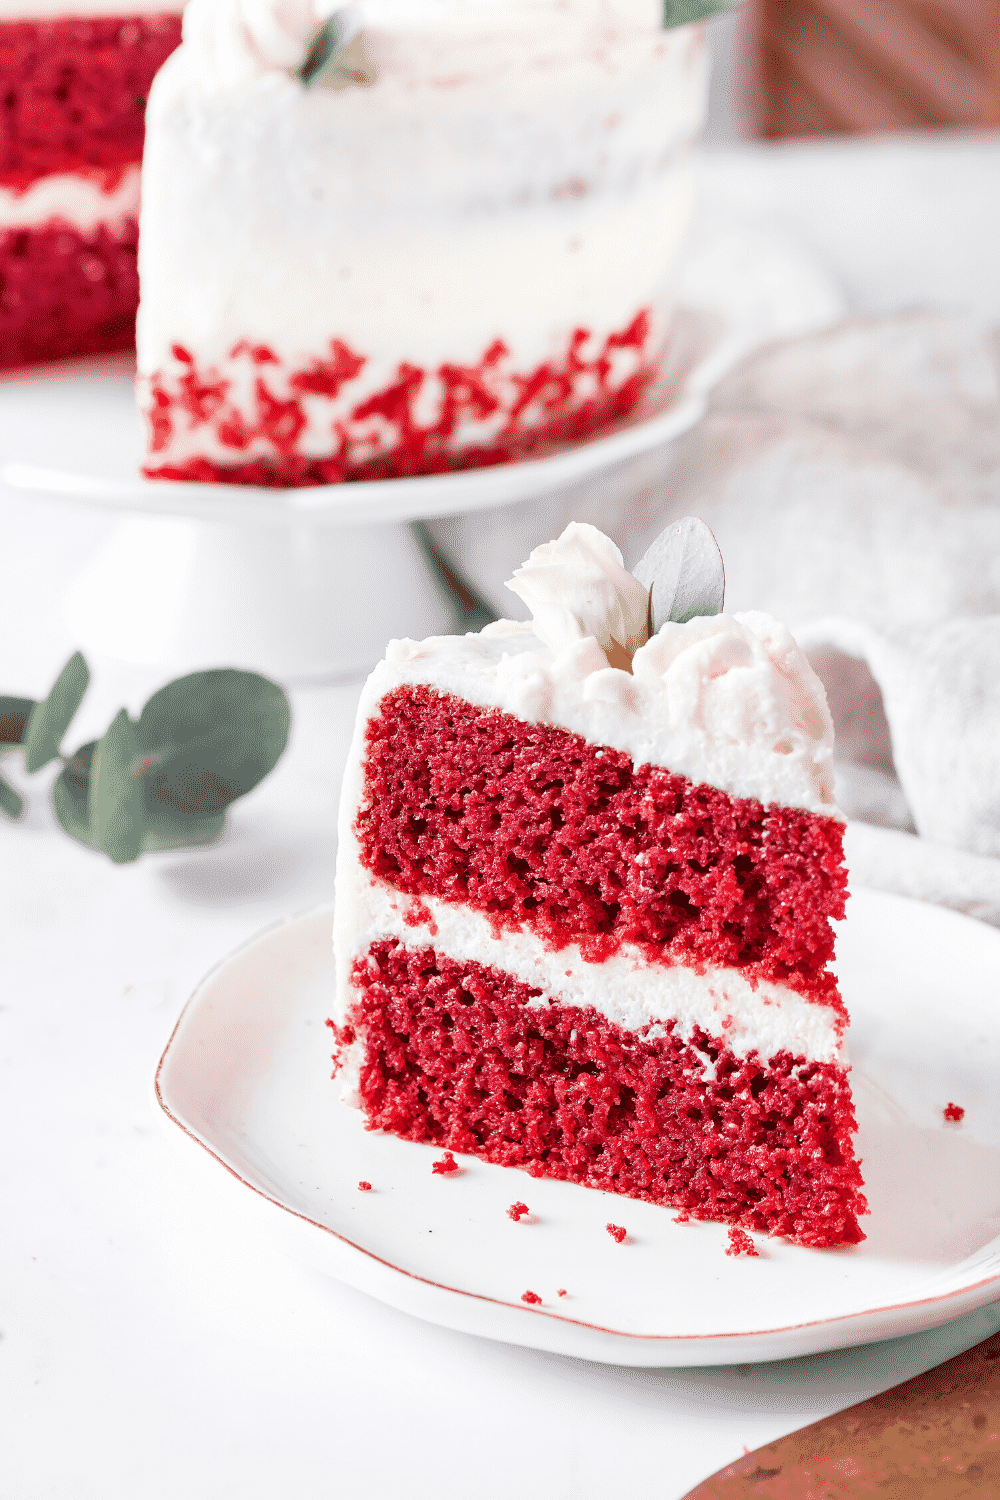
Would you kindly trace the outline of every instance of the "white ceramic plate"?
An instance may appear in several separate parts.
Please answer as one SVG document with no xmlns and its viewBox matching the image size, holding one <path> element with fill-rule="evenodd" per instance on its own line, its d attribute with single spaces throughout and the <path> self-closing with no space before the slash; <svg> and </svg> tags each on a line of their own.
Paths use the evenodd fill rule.
<svg viewBox="0 0 1000 1500">
<path fill-rule="evenodd" d="M 140 477 L 143 443 L 133 392 L 134 362 L 123 357 L 76 362 L 0 379 L 0 481 L 9 488 L 134 513 L 185 515 L 215 522 L 285 524 L 306 518 L 315 523 L 338 526 L 448 517 L 533 499 L 570 487 L 623 462 L 662 447 L 693 426 L 703 413 L 707 391 L 738 358 L 761 343 L 826 325 L 844 312 L 843 297 L 809 253 L 773 234 L 713 217 L 697 225 L 678 287 L 679 305 L 670 357 L 645 415 L 620 429 L 540 459 L 444 475 L 276 490 L 272 488 L 146 480 Z"/>
<path fill-rule="evenodd" d="M 195 991 L 168 1044 L 154 1078 L 155 1102 L 187 1146 L 207 1153 L 241 1185 L 235 1196 L 298 1257 L 405 1311 L 458 1330 L 598 1361 L 653 1366 L 711 1364 L 794 1356 L 927 1329 L 1000 1298 L 1000 1016 L 1000 932 L 951 912 L 888 895 L 857 890 L 839 938 L 838 969 L 853 1022 L 851 1036 L 860 1151 L 872 1211 L 861 1246 L 824 1253 L 758 1237 L 759 1259 L 729 1259 L 724 1226 L 675 1222 L 671 1210 L 459 1157 L 460 1176 L 434 1174 L 441 1150 L 364 1131 L 361 1114 L 342 1104 L 330 1074 L 330 1039 L 324 1027 L 333 980 L 329 909 L 293 919 L 263 934 L 218 966 Z M 961 1125 L 946 1124 L 942 1112 L 953 1101 L 967 1110 Z M 506 1209 L 518 1200 L 530 1206 L 531 1218 L 512 1223 Z M 628 1229 L 627 1242 L 618 1245 L 605 1230 L 609 1221 Z M 543 1299 L 533 1308 L 520 1301 L 526 1290 Z"/>
</svg>

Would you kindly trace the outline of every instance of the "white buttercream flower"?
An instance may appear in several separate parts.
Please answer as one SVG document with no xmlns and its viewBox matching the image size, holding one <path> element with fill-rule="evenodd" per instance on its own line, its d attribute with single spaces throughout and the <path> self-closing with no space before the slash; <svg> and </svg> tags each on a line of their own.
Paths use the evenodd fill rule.
<svg viewBox="0 0 1000 1500">
<path fill-rule="evenodd" d="M 556 654 L 576 642 L 593 636 L 603 651 L 610 666 L 631 670 L 632 655 L 647 641 L 648 590 L 624 569 L 622 555 L 613 542 L 592 525 L 572 521 L 557 540 L 538 546 L 506 586 L 526 603 L 532 612 L 535 634 Z"/>
</svg>

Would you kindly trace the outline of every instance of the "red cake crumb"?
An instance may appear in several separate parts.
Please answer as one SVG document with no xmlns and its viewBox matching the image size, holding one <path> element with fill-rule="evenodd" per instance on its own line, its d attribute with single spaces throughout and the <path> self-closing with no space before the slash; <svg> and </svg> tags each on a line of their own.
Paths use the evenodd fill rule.
<svg viewBox="0 0 1000 1500">
<path fill-rule="evenodd" d="M 731 1227 L 728 1234 L 729 1245 L 725 1252 L 727 1256 L 740 1257 L 738 1256 L 758 1257 L 759 1253 L 751 1237 L 742 1230 L 736 1227 Z"/>
<path fill-rule="evenodd" d="M 509 1218 L 516 1222 L 520 1221 L 521 1217 L 529 1213 L 528 1206 L 522 1202 L 516 1202 L 510 1206 L 507 1212 Z"/>
<path fill-rule="evenodd" d="M 38 179 L 54 172 L 75 174 L 94 182 L 103 193 L 114 193 L 127 169 L 137 166 L 142 154 L 145 100 L 155 73 L 181 40 L 180 14 L 142 15 L 0 21 L 0 60 L 3 82 L 0 118 L 0 187 L 23 193 Z M 55 218 L 35 226 L 0 230 L 0 369 L 10 369 L 46 360 L 133 348 L 139 288 L 136 262 L 137 218 L 127 216 L 85 231 Z"/>
<path fill-rule="evenodd" d="M 56 222 L 31 229 L 0 231 L 0 368 L 7 369 L 46 360 L 132 348 L 139 291 L 137 264 L 138 223 L 132 218 L 114 233 L 102 225 L 86 233 Z"/>
<path fill-rule="evenodd" d="M 459 1171 L 458 1165 L 451 1151 L 446 1151 L 443 1158 L 433 1163 L 432 1168 L 433 1173 L 440 1174 L 449 1174 Z"/>
<path fill-rule="evenodd" d="M 393 383 L 354 405 L 332 428 L 336 442 L 329 454 L 319 458 L 299 452 L 299 439 L 307 420 L 303 398 L 337 398 L 363 370 L 368 360 L 338 339 L 331 340 L 329 359 L 316 358 L 290 375 L 291 398 L 280 401 L 262 377 L 254 381 L 252 410 L 237 407 L 229 398 L 232 384 L 213 367 L 199 371 L 188 352 L 183 376 L 160 370 L 148 383 L 151 454 L 164 454 L 179 423 L 185 432 L 204 425 L 213 440 L 234 451 L 229 464 L 198 457 L 179 463 L 153 461 L 142 471 L 150 478 L 292 487 L 366 479 L 385 479 L 495 465 L 544 453 L 562 444 L 579 442 L 633 414 L 653 381 L 657 361 L 646 349 L 651 329 L 650 313 L 641 310 L 626 328 L 607 337 L 590 356 L 584 352 L 594 336 L 580 328 L 570 335 L 564 355 L 520 374 L 501 367 L 510 353 L 501 340 L 494 340 L 474 367 L 443 364 L 433 371 L 401 363 Z M 453 441 L 460 422 L 499 416 L 503 418 L 498 434 L 481 445 L 457 447 Z M 192 374 L 200 386 L 220 393 L 213 406 L 192 409 L 184 384 Z M 619 385 L 613 385 L 616 351 L 633 350 L 638 368 Z M 257 364 L 278 362 L 269 349 L 239 341 L 230 358 L 246 353 Z M 266 438 L 275 450 L 265 456 L 239 457 L 257 437 Z M 426 410 L 437 411 L 431 422 L 420 420 Z"/>
<path fill-rule="evenodd" d="M 541 1305 L 542 1299 L 539 1295 L 529 1289 L 523 1293 L 521 1297 L 522 1302 L 532 1305 Z"/>
<path fill-rule="evenodd" d="M 963 1119 L 966 1112 L 964 1108 L 953 1103 L 949 1102 L 943 1112 L 943 1116 L 946 1121 L 959 1122 Z"/>
<path fill-rule="evenodd" d="M 605 1227 L 607 1231 L 615 1241 L 619 1245 L 625 1241 L 627 1235 L 627 1231 L 624 1227 L 608 1222 Z"/>
<path fill-rule="evenodd" d="M 690 1214 L 683 1212 L 676 1215 L 672 1222 L 676 1224 L 682 1224 L 690 1222 Z"/>
<path fill-rule="evenodd" d="M 783 1052 L 764 1062 L 755 1052 L 740 1058 L 698 1029 L 689 1042 L 677 1039 L 669 1022 L 665 1035 L 651 1040 L 612 1024 L 592 1008 L 530 1004 L 542 993 L 495 969 L 384 939 L 353 970 L 356 1001 L 348 1023 L 366 1044 L 359 1089 L 369 1127 L 543 1175 L 676 1207 L 696 1218 L 718 1220 L 818 1247 L 856 1243 L 864 1238 L 856 1217 L 867 1210 L 851 1141 L 856 1124 L 845 1070 Z"/>
<path fill-rule="evenodd" d="M 155 74 L 181 40 L 181 15 L 177 14 L 71 17 L 0 22 L 0 58 L 3 78 L 2 125 L 0 132 L 0 183 L 19 186 L 46 173 L 92 167 L 111 169 L 138 163 L 142 154 L 145 100 Z"/>
<path fill-rule="evenodd" d="M 497 932 L 527 927 L 556 949 L 576 940 L 588 961 L 603 962 L 626 942 L 637 944 L 648 960 L 738 967 L 750 979 L 775 980 L 843 1012 L 834 977 L 824 969 L 834 952 L 831 920 L 844 916 L 846 877 L 842 856 L 843 826 L 832 818 L 737 797 L 650 765 L 635 767 L 627 755 L 541 723 L 527 723 L 421 686 L 389 692 L 366 728 L 365 795 L 355 823 L 362 861 L 372 873 L 402 893 L 464 903 L 489 916 Z"/>
<path fill-rule="evenodd" d="M 359 1181 L 358 1187 L 360 1191 L 367 1192 L 371 1191 L 372 1186 L 370 1182 L 364 1181 Z"/>
<path fill-rule="evenodd" d="M 557 1289 L 557 1296 L 561 1298 L 566 1297 L 568 1294 L 566 1289 Z"/>
</svg>

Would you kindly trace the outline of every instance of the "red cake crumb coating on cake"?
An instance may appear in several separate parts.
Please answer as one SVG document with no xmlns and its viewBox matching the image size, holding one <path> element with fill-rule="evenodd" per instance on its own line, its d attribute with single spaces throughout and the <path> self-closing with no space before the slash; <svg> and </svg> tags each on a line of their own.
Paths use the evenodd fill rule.
<svg viewBox="0 0 1000 1500">
<path fill-rule="evenodd" d="M 345 1028 L 334 1028 L 342 1045 L 360 1036 L 365 1046 L 359 1089 L 369 1128 L 477 1155 L 487 1161 L 679 1208 L 698 1218 L 721 1220 L 816 1247 L 855 1243 L 863 1238 L 856 1217 L 867 1210 L 851 1139 L 856 1124 L 845 1071 L 781 1053 L 769 1060 L 736 1056 L 700 1031 L 687 1043 L 668 1033 L 652 1040 L 615 1026 L 592 1009 L 532 1003 L 542 995 L 502 972 L 389 940 L 376 943 L 353 970 L 356 1001 Z M 713 1063 L 714 1082 L 705 1078 L 707 1064 Z"/>
<path fill-rule="evenodd" d="M 37 229 L 0 232 L 0 368 L 13 368 L 43 360 L 133 348 L 139 290 L 137 259 L 138 226 L 133 219 L 115 233 L 103 226 L 85 234 L 57 222 Z"/>
<path fill-rule="evenodd" d="M 616 1243 L 621 1244 L 624 1242 L 627 1236 L 627 1231 L 624 1227 L 608 1222 L 605 1227 L 610 1236 L 614 1239 Z"/>
<path fill-rule="evenodd" d="M 436 1174 L 448 1175 L 459 1171 L 458 1165 L 451 1151 L 447 1151 L 442 1159 L 435 1161 L 432 1165 L 432 1172 Z"/>
<path fill-rule="evenodd" d="M 5 21 L 0 24 L 0 73 L 4 79 L 0 115 L 0 183 L 22 187 L 38 176 L 85 167 L 112 169 L 138 163 L 142 155 L 145 102 L 155 73 L 181 41 L 180 5 L 176 14 L 107 16 Z"/>
<path fill-rule="evenodd" d="M 964 1117 L 966 1112 L 964 1108 L 956 1104 L 949 1102 L 943 1112 L 944 1120 L 952 1122 L 960 1122 Z"/>
<path fill-rule="evenodd" d="M 725 1252 L 727 1256 L 738 1257 L 759 1257 L 759 1252 L 750 1236 L 736 1226 L 729 1229 L 729 1245 Z"/>
<path fill-rule="evenodd" d="M 521 1297 L 522 1302 L 531 1305 L 541 1305 L 542 1299 L 539 1295 L 529 1289 L 523 1293 Z"/>
<path fill-rule="evenodd" d="M 516 1202 L 509 1207 L 507 1211 L 508 1217 L 518 1223 L 522 1217 L 530 1212 L 528 1206 L 522 1202 Z"/>
<path fill-rule="evenodd" d="M 268 347 L 240 340 L 230 352 L 230 359 L 247 358 L 257 369 L 250 409 L 233 395 L 233 382 L 213 367 L 201 369 L 188 349 L 176 344 L 171 352 L 180 370 L 151 376 L 145 398 L 152 459 L 143 472 L 151 478 L 293 487 L 366 479 L 388 479 L 506 463 L 589 437 L 634 413 L 654 378 L 655 363 L 645 352 L 652 322 L 644 310 L 624 329 L 607 337 L 589 358 L 583 352 L 593 337 L 586 328 L 573 331 L 563 357 L 523 372 L 511 372 L 505 363 L 510 351 L 496 339 L 475 366 L 441 365 L 433 370 L 401 363 L 391 384 L 360 399 L 331 424 L 330 452 L 320 458 L 300 451 L 300 440 L 318 398 L 337 399 L 363 371 L 368 360 L 338 339 L 331 340 L 329 357 L 317 357 L 290 375 L 288 396 L 277 394 L 267 368 L 281 363 Z M 234 453 L 231 462 L 200 456 L 174 462 L 154 458 L 168 449 L 175 433 L 207 428 L 216 442 Z M 481 442 L 455 444 L 461 424 L 502 418 L 497 434 Z M 615 356 L 630 350 L 639 364 L 632 374 L 616 384 Z M 257 439 L 265 439 L 270 452 L 239 458 Z M 425 418 L 429 407 L 437 411 L 430 422 Z"/>
<path fill-rule="evenodd" d="M 635 768 L 627 755 L 547 725 L 528 723 L 422 686 L 389 692 L 366 727 L 365 794 L 355 824 L 362 864 L 399 892 L 463 903 L 489 916 L 497 930 L 528 927 L 555 949 L 577 941 L 587 961 L 602 962 L 627 942 L 640 946 L 647 960 L 737 967 L 751 980 L 773 979 L 844 1013 L 833 975 L 823 971 L 835 948 L 830 919 L 844 916 L 846 885 L 840 822 L 804 811 L 737 798 L 649 764 Z"/>
</svg>

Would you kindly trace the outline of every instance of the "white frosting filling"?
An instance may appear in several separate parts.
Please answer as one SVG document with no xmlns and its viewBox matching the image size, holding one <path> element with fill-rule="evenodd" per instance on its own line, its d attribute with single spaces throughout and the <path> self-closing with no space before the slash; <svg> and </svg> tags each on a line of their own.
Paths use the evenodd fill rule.
<svg viewBox="0 0 1000 1500">
<path fill-rule="evenodd" d="M 319 12 L 290 1 L 193 0 L 185 16 L 185 40 L 154 82 L 146 117 L 138 341 L 140 373 L 171 371 L 173 343 L 229 377 L 228 352 L 238 340 L 264 344 L 291 370 L 327 356 L 331 337 L 343 340 L 368 363 L 350 390 L 352 404 L 393 384 L 401 360 L 432 371 L 443 364 L 476 365 L 497 338 L 510 349 L 510 369 L 523 373 L 564 355 L 571 330 L 584 326 L 599 342 L 650 308 L 654 331 L 647 353 L 655 358 L 666 339 L 674 271 L 692 211 L 693 182 L 689 146 L 703 119 L 706 73 L 700 28 L 660 29 L 660 0 L 549 0 L 376 3 L 361 7 L 379 78 L 372 88 L 306 89 L 289 73 Z M 304 434 L 301 452 L 330 452 L 330 423 L 339 413 L 317 401 L 317 431 Z M 191 451 L 208 452 L 200 431 Z M 233 461 L 232 449 L 209 453 Z"/>
<path fill-rule="evenodd" d="M 113 230 L 121 227 L 125 220 L 138 218 L 140 190 L 140 167 L 136 165 L 125 170 L 116 186 L 106 192 L 99 177 L 73 173 L 54 173 L 38 178 L 22 191 L 0 186 L 0 230 L 40 227 L 53 221 L 64 223 L 84 232 L 90 232 L 103 223 Z"/>
<path fill-rule="evenodd" d="M 741 1058 L 756 1050 L 765 1063 L 783 1050 L 816 1062 L 848 1066 L 839 1017 L 830 1007 L 807 1001 L 787 987 L 762 980 L 755 988 L 736 969 L 710 967 L 700 974 L 684 966 L 650 965 L 638 950 L 627 946 L 602 963 L 586 962 L 575 943 L 554 951 L 527 929 L 495 936 L 487 918 L 469 907 L 423 896 L 420 904 L 431 914 L 431 921 L 406 922 L 416 903 L 372 876 L 357 863 L 356 848 L 338 865 L 335 934 L 339 981 L 335 1019 L 342 1023 L 353 999 L 349 980 L 354 961 L 367 955 L 373 942 L 393 937 L 409 948 L 429 947 L 459 962 L 474 962 L 497 969 L 542 992 L 532 1003 L 542 1007 L 551 999 L 568 1006 L 592 1008 L 615 1025 L 634 1032 L 648 1027 L 650 1040 L 664 1034 L 664 1023 L 675 1018 L 674 1034 L 687 1042 L 698 1027 Z"/>
</svg>

